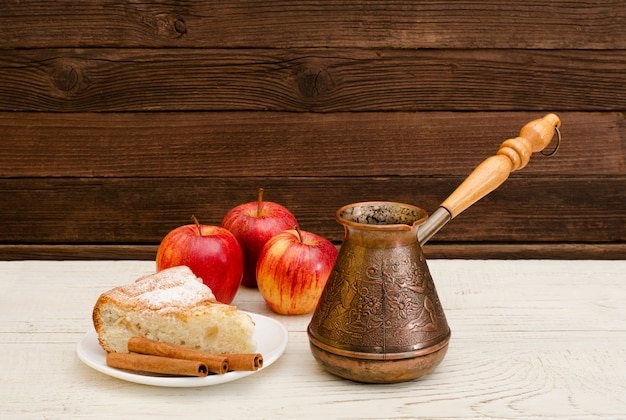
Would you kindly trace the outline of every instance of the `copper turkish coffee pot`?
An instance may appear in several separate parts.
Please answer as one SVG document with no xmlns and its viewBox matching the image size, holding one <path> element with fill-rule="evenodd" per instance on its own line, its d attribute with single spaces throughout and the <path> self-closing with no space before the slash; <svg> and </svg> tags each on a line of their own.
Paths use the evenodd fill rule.
<svg viewBox="0 0 626 420">
<path fill-rule="evenodd" d="M 421 247 L 449 221 L 503 183 L 511 172 L 525 167 L 532 153 L 543 151 L 551 141 L 556 131 L 560 144 L 560 119 L 553 113 L 531 122 L 522 128 L 518 137 L 504 141 L 496 155 L 486 158 L 430 217 L 421 208 L 406 204 L 390 202 L 361 202 L 342 207 L 336 213 L 336 220 L 344 226 L 345 236 L 334 266 L 308 328 L 311 351 L 319 363 L 332 374 L 355 381 L 370 383 L 391 383 L 411 380 L 429 373 L 444 359 L 450 337 L 450 330 Z"/>
</svg>

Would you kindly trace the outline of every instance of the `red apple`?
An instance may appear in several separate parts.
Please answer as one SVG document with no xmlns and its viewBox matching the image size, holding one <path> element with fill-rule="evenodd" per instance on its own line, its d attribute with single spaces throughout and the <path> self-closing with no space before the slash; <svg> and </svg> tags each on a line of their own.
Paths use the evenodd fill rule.
<svg viewBox="0 0 626 420">
<path fill-rule="evenodd" d="M 162 241 L 157 251 L 156 262 L 158 271 L 174 266 L 187 265 L 196 276 L 202 279 L 204 284 L 210 287 L 218 301 L 228 304 L 232 302 L 240 286 L 243 272 L 243 253 L 237 239 L 226 229 L 216 226 L 202 225 L 193 217 L 195 223 L 178 227 L 167 234 Z"/>
<path fill-rule="evenodd" d="M 262 249 L 257 266 L 257 278 L 259 291 L 270 308 L 278 314 L 289 315 L 305 314 L 314 311 L 331 272 L 338 253 L 337 249 L 331 242 L 324 238 L 309 232 L 301 231 L 298 228 L 284 231 L 271 238 Z"/>
<path fill-rule="evenodd" d="M 268 201 L 262 201 L 263 189 L 260 188 L 257 201 L 239 205 L 229 211 L 222 220 L 220 226 L 229 230 L 237 239 L 244 253 L 244 271 L 242 285 L 253 288 L 257 287 L 256 268 L 259 255 L 266 242 L 275 235 L 285 230 L 290 229 L 298 224 L 296 219 L 292 213 L 282 205 Z"/>
</svg>

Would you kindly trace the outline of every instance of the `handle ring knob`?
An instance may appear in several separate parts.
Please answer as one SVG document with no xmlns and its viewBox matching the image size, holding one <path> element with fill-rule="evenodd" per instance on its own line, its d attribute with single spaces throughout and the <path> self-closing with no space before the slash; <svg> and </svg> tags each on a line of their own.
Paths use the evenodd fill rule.
<svg viewBox="0 0 626 420">
<path fill-rule="evenodd" d="M 559 129 L 556 125 L 554 129 L 557 135 L 557 143 L 555 149 L 550 152 L 541 151 L 540 153 L 544 156 L 547 157 L 551 157 L 555 155 L 559 149 L 561 144 L 561 134 Z"/>
</svg>

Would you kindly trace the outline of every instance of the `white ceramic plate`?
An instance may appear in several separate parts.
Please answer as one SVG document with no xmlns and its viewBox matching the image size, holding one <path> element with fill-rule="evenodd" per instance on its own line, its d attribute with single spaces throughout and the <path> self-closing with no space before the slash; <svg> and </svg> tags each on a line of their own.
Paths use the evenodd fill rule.
<svg viewBox="0 0 626 420">
<path fill-rule="evenodd" d="M 282 324 L 271 318 L 258 314 L 248 313 L 255 323 L 254 338 L 257 344 L 256 352 L 260 353 L 263 357 L 263 367 L 256 371 L 244 371 L 228 372 L 222 375 L 209 375 L 205 377 L 184 377 L 160 376 L 136 373 L 109 367 L 106 363 L 106 353 L 99 344 L 96 331 L 91 329 L 77 345 L 77 354 L 81 361 L 96 370 L 116 378 L 137 383 L 156 386 L 173 387 L 200 387 L 220 384 L 237 380 L 265 369 L 281 357 L 285 350 L 288 342 L 288 332 Z"/>
</svg>

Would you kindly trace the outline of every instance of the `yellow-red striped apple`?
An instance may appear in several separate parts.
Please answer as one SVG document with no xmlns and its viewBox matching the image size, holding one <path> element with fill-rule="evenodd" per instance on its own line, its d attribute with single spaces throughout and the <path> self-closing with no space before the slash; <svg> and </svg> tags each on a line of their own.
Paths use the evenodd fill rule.
<svg viewBox="0 0 626 420">
<path fill-rule="evenodd" d="M 314 311 L 331 272 L 338 253 L 337 248 L 328 240 L 318 235 L 295 228 L 281 232 L 268 240 L 262 250 L 258 260 L 256 273 L 259 291 L 270 308 L 278 314 L 291 315 L 304 314 Z"/>
</svg>

